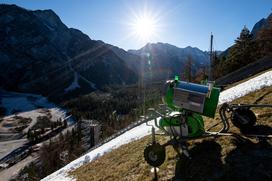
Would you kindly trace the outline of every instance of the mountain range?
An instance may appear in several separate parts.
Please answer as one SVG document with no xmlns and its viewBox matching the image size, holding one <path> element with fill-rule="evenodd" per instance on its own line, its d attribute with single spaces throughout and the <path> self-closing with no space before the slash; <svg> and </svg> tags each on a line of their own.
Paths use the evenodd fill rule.
<svg viewBox="0 0 272 181">
<path fill-rule="evenodd" d="M 148 68 L 152 77 L 147 74 L 146 78 L 154 80 L 164 80 L 172 78 L 176 75 L 180 75 L 183 76 L 185 71 L 186 65 L 191 59 L 192 73 L 194 76 L 198 69 L 209 64 L 209 53 L 204 52 L 197 48 L 189 46 L 184 48 L 179 48 L 173 45 L 166 43 L 149 43 L 142 48 L 138 50 L 128 50 L 128 52 L 140 56 L 144 63 L 145 62 L 144 66 Z"/>
<path fill-rule="evenodd" d="M 188 46 L 189 47 L 181 48 L 165 43 L 149 43 L 138 50 L 130 50 L 126 51 L 116 46 L 105 43 L 102 41 L 93 40 L 79 30 L 72 28 L 68 28 L 52 10 L 28 10 L 14 5 L 0 4 L 0 79 L 0 87 L 9 90 L 24 92 L 38 93 L 49 97 L 52 96 L 58 97 L 66 95 L 75 95 L 84 94 L 96 90 L 104 90 L 108 86 L 134 84 L 143 77 L 151 81 L 164 80 L 183 73 L 189 58 L 192 62 L 192 73 L 196 74 L 200 67 L 204 67 L 209 65 L 209 54 L 197 48 Z M 263 19 L 254 26 L 252 32 L 257 32 L 261 27 L 265 26 L 267 20 Z"/>
<path fill-rule="evenodd" d="M 0 5 L 0 41 L 1 45 L 0 50 L 0 81 L 1 87 L 10 90 L 40 93 L 46 95 L 58 95 L 76 90 L 79 92 L 88 92 L 97 89 L 102 89 L 105 85 L 118 84 L 130 84 L 137 82 L 137 74 L 128 67 L 124 60 L 117 56 L 104 42 L 92 40 L 86 35 L 77 29 L 68 28 L 52 10 L 42 10 L 32 11 L 21 8 L 15 5 Z"/>
<path fill-rule="evenodd" d="M 93 40 L 79 30 L 72 28 L 68 28 L 52 10 L 38 10 L 34 11 L 25 9 L 14 5 L 0 4 L 0 24 L 1 28 L 0 41 L 1 45 L 0 50 L 0 82 L 2 88 L 15 91 L 39 93 L 48 96 L 58 96 L 72 93 L 81 94 L 90 92 L 97 89 L 102 90 L 106 87 L 112 85 L 123 85 L 136 83 L 143 72 L 152 71 L 154 80 L 164 80 L 183 71 L 184 65 L 189 55 L 193 61 L 193 73 L 201 65 L 206 65 L 208 62 L 208 54 L 196 48 L 189 47 L 181 48 L 165 43 L 148 44 L 139 50 L 131 50 L 127 51 L 112 45 L 99 41 Z M 145 53 L 152 55 L 151 63 L 148 68 Z"/>
</svg>

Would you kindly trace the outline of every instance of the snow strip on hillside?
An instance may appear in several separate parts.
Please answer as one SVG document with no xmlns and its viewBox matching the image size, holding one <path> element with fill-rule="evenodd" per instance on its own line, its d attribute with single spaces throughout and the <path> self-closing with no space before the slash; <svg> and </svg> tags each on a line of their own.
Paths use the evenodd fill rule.
<svg viewBox="0 0 272 181">
<path fill-rule="evenodd" d="M 78 88 L 80 88 L 80 86 L 78 82 L 78 73 L 76 72 L 74 72 L 74 78 L 73 82 L 68 86 L 70 87 L 65 88 L 64 91 L 67 92 L 74 90 Z"/>
<path fill-rule="evenodd" d="M 220 93 L 219 102 L 219 104 L 222 104 L 226 102 L 230 102 L 234 100 L 247 94 L 256 90 L 262 89 L 263 87 L 272 86 L 272 71 L 269 71 L 258 76 L 245 82 L 226 90 Z"/>
<path fill-rule="evenodd" d="M 89 162 L 93 160 L 98 157 L 99 157 L 108 152 L 132 141 L 139 139 L 151 133 L 150 131 L 151 129 L 145 123 L 128 131 L 113 140 L 112 140 L 105 144 L 75 160 L 59 170 L 48 176 L 43 179 L 43 181 L 50 181 L 48 180 L 55 181 L 67 181 L 76 180 L 68 176 L 67 172 L 74 169 L 79 167 L 85 163 Z M 235 99 L 245 95 L 249 93 L 260 89 L 268 86 L 272 86 L 272 70 L 238 85 L 222 92 L 219 99 L 219 105 L 225 102 L 229 102 Z"/>
<path fill-rule="evenodd" d="M 67 117 L 67 111 L 63 109 L 58 107 L 54 104 L 48 101 L 47 98 L 40 95 L 34 94 L 25 93 L 21 93 L 6 91 L 2 89 L 0 89 L 0 106 L 5 108 L 6 112 L 6 116 L 2 118 L 4 119 L 8 119 L 12 117 L 14 117 L 16 111 L 16 115 L 34 120 L 25 131 L 26 131 L 36 123 L 36 120 L 38 116 L 44 116 L 46 113 L 41 110 L 43 108 L 50 111 L 52 117 L 51 119 L 52 121 L 56 121 L 59 119 L 63 119 Z M 69 117 L 68 122 L 69 125 L 74 123 L 74 119 L 70 118 Z"/>
<path fill-rule="evenodd" d="M 6 115 L 10 115 L 14 113 L 12 112 L 25 112 L 34 110 L 41 107 L 48 108 L 53 108 L 57 106 L 52 103 L 48 102 L 48 100 L 44 97 L 40 95 L 33 94 L 21 93 L 7 91 L 0 89 L 0 106 L 4 107 L 6 110 Z"/>
</svg>

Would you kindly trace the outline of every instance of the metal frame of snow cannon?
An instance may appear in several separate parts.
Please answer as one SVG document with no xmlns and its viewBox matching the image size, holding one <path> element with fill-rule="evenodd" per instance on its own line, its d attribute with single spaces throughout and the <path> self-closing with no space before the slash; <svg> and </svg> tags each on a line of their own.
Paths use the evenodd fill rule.
<svg viewBox="0 0 272 181">
<path fill-rule="evenodd" d="M 254 108 L 272 108 L 272 104 L 231 104 L 225 103 L 220 107 L 219 111 L 220 117 L 223 122 L 227 123 L 226 127 L 229 128 L 229 119 L 231 120 L 232 124 L 242 130 L 246 131 L 251 129 L 255 124 L 257 120 L 257 119 L 253 111 L 249 109 Z M 226 113 L 230 113 L 231 115 L 229 118 L 228 116 L 227 118 Z M 219 124 L 219 123 L 213 126 L 206 130 L 212 129 L 210 128 L 214 127 Z M 227 131 L 223 131 L 221 132 L 225 132 Z"/>
<path fill-rule="evenodd" d="M 163 118 L 167 117 L 171 117 L 170 112 L 171 114 L 170 110 L 165 112 L 160 112 L 156 110 L 153 108 L 149 108 L 148 111 L 150 113 L 148 117 L 149 117 L 148 120 L 154 120 L 154 126 L 147 123 L 146 122 L 147 125 L 152 127 L 151 130 L 152 139 L 151 144 L 147 146 L 144 152 L 145 159 L 150 165 L 154 167 L 158 167 L 164 162 L 165 158 L 165 147 L 168 146 L 172 146 L 179 156 L 181 156 L 182 152 L 187 158 L 191 159 L 187 146 L 186 141 L 191 140 L 197 139 L 205 137 L 215 135 L 213 134 L 223 133 L 228 131 L 229 127 L 228 119 L 221 119 L 222 127 L 219 131 L 214 133 L 204 132 L 201 136 L 193 137 L 177 135 L 174 134 L 172 129 L 169 131 L 160 126 L 158 122 L 158 117 Z M 161 145 L 156 141 L 156 135 L 170 136 L 170 140 L 165 143 Z M 162 133 L 155 133 L 155 127 L 159 129 Z M 189 111 L 185 110 L 186 114 Z M 155 150 L 155 152 L 151 153 L 151 152 Z M 164 106 L 166 105 L 161 105 Z"/>
<path fill-rule="evenodd" d="M 186 143 L 186 141 L 199 138 L 206 135 L 204 128 L 204 123 L 201 115 L 210 117 L 214 117 L 215 112 L 218 102 L 219 94 L 220 90 L 216 88 L 214 90 L 213 85 L 204 85 L 196 84 L 175 80 L 173 81 L 167 81 L 167 89 L 166 93 L 165 104 L 160 106 L 160 111 L 151 108 L 147 111 L 149 112 L 148 120 L 154 119 L 154 125 L 148 125 L 152 127 L 152 143 L 145 148 L 144 152 L 144 156 L 147 163 L 154 167 L 158 167 L 165 161 L 165 147 L 171 144 L 180 157 L 182 152 L 186 157 L 190 158 Z M 154 126 L 161 130 L 163 135 L 170 136 L 170 140 L 166 143 L 162 145 L 156 142 L 155 131 Z M 228 131 L 229 125 L 226 119 L 221 119 L 223 126 L 221 130 L 217 133 Z M 156 119 L 160 116 L 160 120 Z"/>
</svg>

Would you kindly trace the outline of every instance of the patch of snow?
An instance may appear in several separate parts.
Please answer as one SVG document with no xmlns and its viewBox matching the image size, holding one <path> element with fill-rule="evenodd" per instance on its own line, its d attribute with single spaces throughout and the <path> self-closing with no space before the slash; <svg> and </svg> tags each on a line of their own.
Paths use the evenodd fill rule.
<svg viewBox="0 0 272 181">
<path fill-rule="evenodd" d="M 66 92 L 68 92 L 74 90 L 78 88 L 80 88 L 80 86 L 78 82 L 78 73 L 76 72 L 74 72 L 74 78 L 73 82 L 69 85 L 70 86 L 63 90 Z"/>
<path fill-rule="evenodd" d="M 26 140 L 28 139 L 17 139 L 17 140 L 1 141 L 0 144 L 0 159 L 1 159 L 7 155 L 9 153 L 15 149 L 19 148 L 20 147 L 29 141 Z"/>
<path fill-rule="evenodd" d="M 80 88 L 79 84 L 78 83 L 78 78 L 80 78 L 88 84 L 90 84 L 88 85 L 94 89 L 97 89 L 95 84 L 84 77 L 76 71 L 75 70 L 72 66 L 70 62 L 69 64 L 69 68 L 73 71 L 75 76 L 74 75 L 74 80 L 72 84 L 67 88 L 66 87 L 65 92 L 67 92 L 75 89 L 76 88 Z M 68 58 L 70 59 L 69 56 Z"/>
<path fill-rule="evenodd" d="M 21 112 L 25 112 L 29 111 L 34 110 L 41 107 L 49 108 L 53 108 L 57 106 L 53 104 L 48 102 L 48 100 L 44 97 L 40 95 L 30 94 L 23 93 L 9 92 L 1 89 L 0 92 L 0 97 L 1 103 L 0 105 L 6 109 L 6 115 L 10 115 L 15 111 Z"/>
<path fill-rule="evenodd" d="M 23 112 L 17 113 L 16 116 L 18 116 L 26 118 L 31 118 L 32 120 L 30 124 L 23 130 L 23 133 L 27 133 L 28 130 L 34 126 L 37 122 L 37 118 L 40 116 L 46 116 L 47 113 L 42 111 L 40 110 L 42 109 L 35 109 L 35 110 Z M 74 122 L 74 121 L 71 117 L 67 117 L 66 112 L 63 110 L 59 108 L 51 108 L 47 110 L 50 112 L 50 113 L 52 117 L 49 119 L 52 121 L 62 120 L 66 118 L 68 118 L 67 122 L 68 126 L 72 125 Z M 4 121 L 6 119 L 10 119 L 15 116 L 14 115 L 11 115 L 3 117 Z"/>
<path fill-rule="evenodd" d="M 240 84 L 224 91 L 220 93 L 219 101 L 219 105 L 224 103 L 226 102 L 230 102 L 251 92 L 261 89 L 265 87 L 272 86 L 272 71 L 268 71 L 268 72 L 262 74 L 258 76 Z"/>
<path fill-rule="evenodd" d="M 151 127 L 146 126 L 146 124 L 144 123 L 128 131 L 114 139 L 106 143 L 92 151 L 81 157 L 75 160 L 56 172 L 50 175 L 43 179 L 41 180 L 47 181 L 52 180 L 56 181 L 69 180 L 73 178 L 66 177 L 65 178 L 63 174 L 68 172 L 68 171 L 79 167 L 85 163 L 86 163 L 86 159 L 87 157 L 89 161 L 91 161 L 114 149 L 118 148 L 120 146 L 128 143 L 132 141 L 133 140 L 137 140 L 146 136 L 150 134 L 151 134 Z M 149 123 L 150 125 L 154 125 L 154 121 L 150 121 Z"/>
<path fill-rule="evenodd" d="M 110 141 L 93 150 L 77 159 L 67 165 L 59 170 L 41 180 L 46 181 L 70 181 L 76 179 L 69 177 L 67 173 L 71 170 L 78 168 L 86 162 L 86 156 L 90 162 L 91 161 L 97 158 L 110 151 L 130 142 L 141 138 L 147 135 L 151 134 L 151 128 L 144 123 L 130 130 Z M 223 104 L 225 102 L 229 102 L 240 97 L 245 95 L 249 93 L 260 89 L 264 87 L 271 86 L 272 84 L 272 70 L 256 77 L 222 92 L 219 98 L 219 104 Z M 151 121 L 150 124 L 154 124 L 154 121 Z"/>
<path fill-rule="evenodd" d="M 38 116 L 44 116 L 46 113 L 41 112 L 41 108 L 44 108 L 49 110 L 52 116 L 51 120 L 53 121 L 57 121 L 59 119 L 63 120 L 63 119 L 67 118 L 67 111 L 58 107 L 54 104 L 49 102 L 46 98 L 40 95 L 24 93 L 11 92 L 0 89 L 0 105 L 6 109 L 6 116 L 2 119 L 7 119 L 13 117 L 13 112 L 16 111 L 16 115 L 19 116 L 27 118 L 31 118 L 33 120 L 31 123 L 24 131 L 26 131 L 34 125 Z M 75 122 L 72 117 L 69 117 L 67 121 L 68 125 L 72 125 Z"/>
<path fill-rule="evenodd" d="M 29 129 L 30 129 L 37 123 L 37 119 L 39 116 L 43 116 L 45 115 L 36 111 L 38 110 L 32 110 L 34 111 L 24 112 L 17 114 L 17 116 L 20 116 L 26 118 L 31 118 L 32 120 L 30 124 L 21 132 L 26 133 L 27 133 Z M 12 116 L 14 115 L 7 117 L 5 117 L 5 119 L 10 117 L 14 117 Z"/>
<path fill-rule="evenodd" d="M 9 115 L 13 113 L 11 112 L 20 111 L 25 111 L 20 109 L 22 108 L 26 110 L 32 110 L 37 108 L 32 104 L 28 104 L 27 98 L 25 97 L 14 97 L 12 98 L 2 98 L 2 106 L 3 104 L 6 109 L 7 109 L 7 114 Z"/>
<path fill-rule="evenodd" d="M 53 121 L 57 121 L 57 120 L 65 117 L 66 116 L 66 112 L 65 111 L 58 108 L 53 108 L 49 110 L 51 111 L 50 112 L 52 116 L 51 120 Z"/>
</svg>

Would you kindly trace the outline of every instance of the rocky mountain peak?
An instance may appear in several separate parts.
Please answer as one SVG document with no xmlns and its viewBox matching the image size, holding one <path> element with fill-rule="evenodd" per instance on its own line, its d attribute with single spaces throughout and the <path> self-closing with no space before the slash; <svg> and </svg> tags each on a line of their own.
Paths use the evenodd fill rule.
<svg viewBox="0 0 272 181">
<path fill-rule="evenodd" d="M 48 27 L 52 30 L 53 29 L 59 28 L 61 26 L 65 26 L 65 28 L 67 28 L 62 22 L 61 20 L 53 10 L 49 9 L 47 10 L 40 10 L 32 11 L 35 16 L 38 17 L 41 21 L 45 22 Z"/>
<path fill-rule="evenodd" d="M 272 12 L 267 18 L 263 18 L 256 23 L 253 27 L 251 32 L 255 38 L 256 36 L 258 31 L 263 28 L 269 25 L 268 24 L 269 19 L 271 19 L 272 17 Z"/>
</svg>

